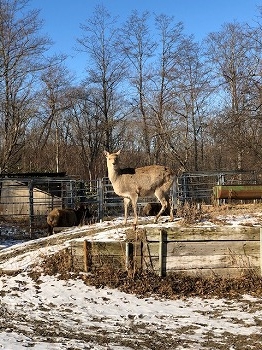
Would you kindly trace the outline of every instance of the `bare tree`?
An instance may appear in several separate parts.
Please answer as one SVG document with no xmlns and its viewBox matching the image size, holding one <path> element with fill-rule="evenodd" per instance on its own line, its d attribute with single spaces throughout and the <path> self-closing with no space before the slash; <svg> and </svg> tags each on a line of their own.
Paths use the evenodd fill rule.
<svg viewBox="0 0 262 350">
<path fill-rule="evenodd" d="M 159 37 L 157 52 L 157 59 L 153 66 L 153 72 L 150 82 L 150 94 L 147 95 L 147 100 L 151 113 L 151 122 L 153 122 L 155 127 L 155 155 L 156 159 L 160 157 L 173 159 L 176 165 L 184 169 L 187 167 L 187 163 L 190 162 L 190 167 L 197 171 L 203 157 L 199 157 L 203 152 L 202 141 L 205 111 L 210 91 L 208 68 L 202 58 L 200 46 L 194 42 L 193 38 L 186 36 L 183 32 L 183 27 L 182 23 L 174 23 L 174 18 L 163 14 L 156 17 L 156 26 Z"/>
<path fill-rule="evenodd" d="M 60 172 L 61 155 L 62 149 L 61 142 L 65 142 L 69 126 L 66 120 L 67 115 L 66 112 L 71 106 L 71 81 L 74 79 L 64 65 L 50 65 L 43 73 L 41 76 L 42 88 L 41 92 L 39 96 L 41 98 L 39 111 L 40 113 L 39 119 L 41 123 L 41 131 L 39 135 L 39 146 L 43 149 L 50 144 L 50 140 L 54 145 L 51 160 L 55 161 L 55 166 L 56 172 Z"/>
<path fill-rule="evenodd" d="M 216 79 L 218 90 L 224 99 L 221 102 L 221 110 L 217 114 L 223 114 L 223 123 L 219 122 L 221 137 L 227 144 L 227 148 L 234 157 L 233 162 L 236 168 L 243 169 L 243 157 L 247 148 L 246 137 L 250 129 L 250 94 L 254 80 L 257 73 L 259 62 L 254 52 L 250 38 L 246 27 L 238 23 L 230 23 L 224 25 L 220 32 L 210 34 L 207 39 L 208 56 L 213 65 L 213 70 L 216 75 Z"/>
<path fill-rule="evenodd" d="M 175 67 L 175 77 L 173 87 L 174 100 L 173 113 L 173 119 L 175 119 L 175 125 L 179 125 L 178 130 L 173 128 L 172 139 L 177 139 L 178 136 L 177 131 L 183 135 L 179 145 L 185 145 L 179 148 L 184 157 L 184 163 L 190 162 L 190 168 L 197 171 L 204 162 L 203 145 L 203 141 L 204 129 L 206 122 L 208 111 L 208 104 L 211 92 L 211 78 L 208 67 L 203 59 L 200 46 L 194 41 L 192 37 L 187 37 L 182 40 L 178 49 L 179 55 L 179 60 L 177 60 Z M 177 74 L 177 72 L 183 72 L 183 74 Z M 170 143 L 173 149 L 174 144 Z"/>
<path fill-rule="evenodd" d="M 1 0 L 0 3 L 0 101 L 0 126 L 1 144 L 0 161 L 1 171 L 11 171 L 18 170 L 22 152 L 25 142 L 25 134 L 27 127 L 34 115 L 35 110 L 32 102 L 35 89 L 36 76 L 40 70 L 44 68 L 43 55 L 51 43 L 48 38 L 39 36 L 38 32 L 42 24 L 38 17 L 39 12 L 35 10 L 26 12 L 27 0 Z"/>
<path fill-rule="evenodd" d="M 134 97 L 132 103 L 139 114 L 142 121 L 142 125 L 144 145 L 149 162 L 151 162 L 151 135 L 152 137 L 151 123 L 146 96 L 148 92 L 147 85 L 151 74 L 149 68 L 150 59 L 155 55 L 156 43 L 152 38 L 148 25 L 149 13 L 145 11 L 140 17 L 137 11 L 133 11 L 132 13 L 120 30 L 119 43 L 118 47 L 129 62 L 130 74 L 130 81 L 131 91 L 134 91 Z"/>
<path fill-rule="evenodd" d="M 112 18 L 104 6 L 97 6 L 93 15 L 81 27 L 83 31 L 83 37 L 78 39 L 80 50 L 88 54 L 87 55 L 89 65 L 87 69 L 88 76 L 85 80 L 86 85 L 93 90 L 96 96 L 92 100 L 95 105 L 96 112 L 103 124 L 104 136 L 103 145 L 106 149 L 110 149 L 114 148 L 113 135 L 116 122 L 121 116 L 116 110 L 115 105 L 117 102 L 117 92 L 125 75 L 125 65 L 122 58 L 118 53 L 116 49 L 118 32 L 115 26 L 116 19 Z"/>
<path fill-rule="evenodd" d="M 147 100 L 152 116 L 152 120 L 155 126 L 154 135 L 154 145 L 155 163 L 159 162 L 160 155 L 165 156 L 163 155 L 168 153 L 173 143 L 172 137 L 174 126 L 170 120 L 173 119 L 174 103 L 174 91 L 175 81 L 179 78 L 180 74 L 176 67 L 180 56 L 181 41 L 183 40 L 183 27 L 182 23 L 174 23 L 174 18 L 163 14 L 156 17 L 156 28 L 159 36 L 157 52 L 158 52 L 157 59 L 152 68 L 154 73 L 151 78 L 150 90 L 150 94 L 148 94 Z M 177 151 L 175 146 L 172 151 L 179 163 L 184 165 L 184 161 Z"/>
<path fill-rule="evenodd" d="M 72 103 L 71 117 L 72 143 L 77 147 L 80 160 L 80 166 L 77 173 L 81 175 L 83 179 L 87 179 L 91 180 L 103 175 L 101 164 L 98 160 L 102 153 L 101 150 L 104 145 L 104 123 L 100 116 L 100 112 L 99 103 L 95 102 L 96 95 L 92 89 L 86 89 L 82 87 L 75 90 L 74 103 Z"/>
</svg>

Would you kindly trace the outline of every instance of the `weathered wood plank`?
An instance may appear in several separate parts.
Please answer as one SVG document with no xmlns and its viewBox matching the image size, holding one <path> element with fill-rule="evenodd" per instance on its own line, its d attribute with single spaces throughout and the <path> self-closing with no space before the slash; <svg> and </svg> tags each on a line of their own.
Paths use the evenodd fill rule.
<svg viewBox="0 0 262 350">
<path fill-rule="evenodd" d="M 262 276 L 262 228 L 260 228 L 260 273 Z"/>
<path fill-rule="evenodd" d="M 166 263 L 168 267 L 168 270 L 175 270 L 178 268 L 184 269 L 186 270 L 190 268 L 194 268 L 198 269 L 205 268 L 222 268 L 233 267 L 237 268 L 246 267 L 259 266 L 259 256 L 254 256 L 236 255 L 216 255 L 212 256 L 195 256 L 193 261 L 184 256 L 178 257 L 166 257 Z"/>
<path fill-rule="evenodd" d="M 112 267 L 116 268 L 125 269 L 126 267 L 126 262 L 125 257 L 118 255 L 120 256 L 112 255 L 93 255 L 92 258 L 92 267 L 113 266 Z"/>
<path fill-rule="evenodd" d="M 233 255 L 214 255 L 212 256 L 194 256 L 193 259 L 187 256 L 177 256 L 179 257 L 171 256 L 165 258 L 166 270 L 169 271 L 181 270 L 196 269 L 203 269 L 226 268 L 231 267 L 238 268 L 259 267 L 259 256 Z M 159 268 L 159 261 L 157 257 L 151 257 L 152 266 L 156 272 Z"/>
<path fill-rule="evenodd" d="M 103 242 L 89 242 L 85 245 L 81 242 L 76 241 L 71 243 L 72 260 L 74 265 L 84 270 L 88 269 L 87 250 L 90 257 L 92 266 L 114 265 L 114 267 L 122 269 L 129 269 L 131 265 L 136 269 L 140 268 L 152 270 L 159 274 L 173 272 L 200 272 L 204 274 L 212 273 L 212 271 L 218 271 L 220 275 L 234 274 L 238 274 L 249 269 L 259 269 L 261 257 L 260 234 L 260 227 L 216 227 L 206 228 L 200 227 L 188 228 L 177 228 L 157 230 L 154 227 L 153 233 L 147 229 L 147 239 L 142 242 L 138 241 L 118 242 L 119 241 Z M 129 264 L 128 258 L 134 259 Z M 131 250 L 128 253 L 126 247 Z"/>
<path fill-rule="evenodd" d="M 92 254 L 96 254 L 97 253 L 100 255 L 117 255 L 117 256 L 121 255 L 125 255 L 126 246 L 126 242 L 91 242 L 89 240 L 90 246 L 91 251 L 92 249 Z M 77 242 L 77 241 L 71 243 L 71 249 L 73 253 L 74 254 L 78 255 L 83 253 L 83 242 Z M 141 255 L 141 242 L 135 242 L 137 243 L 133 243 L 133 246 L 134 254 L 139 255 Z"/>
<path fill-rule="evenodd" d="M 249 268 L 229 267 L 225 268 L 215 268 L 209 269 L 211 268 L 205 269 L 187 269 L 186 271 L 184 270 L 185 269 L 172 271 L 174 273 L 186 273 L 186 275 L 197 276 L 204 276 L 210 278 L 216 278 L 217 276 L 225 278 L 241 277 L 242 276 L 252 274 L 252 273 Z M 257 267 L 252 268 L 252 269 L 256 275 L 259 273 L 259 268 Z"/>
<path fill-rule="evenodd" d="M 259 255 L 260 243 L 256 241 L 223 241 L 191 242 L 168 242 L 166 245 L 166 256 L 190 256 L 203 255 L 201 256 L 216 254 L 229 254 L 230 251 L 234 254 L 244 254 L 248 255 L 253 254 Z M 151 256 L 158 256 L 159 252 L 159 242 L 148 242 L 144 249 L 144 254 L 146 255 L 150 253 Z"/>
<path fill-rule="evenodd" d="M 161 230 L 164 230 L 167 234 L 167 241 L 173 240 L 178 241 L 198 241 L 215 240 L 213 241 L 222 240 L 252 240 L 259 241 L 260 237 L 259 233 L 261 228 L 257 227 L 243 226 L 234 227 L 230 226 L 220 226 L 218 227 L 164 227 L 161 229 L 152 227 L 146 228 L 146 235 L 148 241 L 158 241 L 160 234 Z"/>
<path fill-rule="evenodd" d="M 116 242 L 118 241 L 113 241 L 111 242 L 91 242 L 91 244 L 92 254 L 96 254 L 96 252 L 100 254 L 98 255 L 121 255 L 125 256 L 125 242 L 120 242 L 122 241 Z"/>
<path fill-rule="evenodd" d="M 85 271 L 92 266 L 94 267 L 111 264 L 118 268 L 124 268 L 127 266 L 126 257 L 126 244 L 122 242 L 104 242 L 76 241 L 71 242 L 71 247 L 72 263 L 75 268 L 81 268 Z M 142 242 L 132 243 L 132 253 L 133 265 L 135 269 L 140 269 L 142 265 Z"/>
<path fill-rule="evenodd" d="M 84 271 L 85 269 L 84 262 L 84 258 L 83 254 L 81 255 L 72 255 L 71 260 L 72 258 L 72 265 L 75 270 L 77 270 Z"/>
</svg>

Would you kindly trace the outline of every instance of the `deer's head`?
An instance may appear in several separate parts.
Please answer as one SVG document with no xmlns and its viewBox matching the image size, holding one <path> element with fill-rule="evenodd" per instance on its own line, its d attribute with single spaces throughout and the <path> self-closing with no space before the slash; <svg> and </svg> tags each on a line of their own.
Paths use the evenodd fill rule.
<svg viewBox="0 0 262 350">
<path fill-rule="evenodd" d="M 120 149 L 118 152 L 112 153 L 107 152 L 109 151 L 104 151 L 104 153 L 107 159 L 107 165 L 114 168 L 115 169 L 117 169 L 119 164 L 119 160 L 118 157 L 119 159 Z"/>
</svg>

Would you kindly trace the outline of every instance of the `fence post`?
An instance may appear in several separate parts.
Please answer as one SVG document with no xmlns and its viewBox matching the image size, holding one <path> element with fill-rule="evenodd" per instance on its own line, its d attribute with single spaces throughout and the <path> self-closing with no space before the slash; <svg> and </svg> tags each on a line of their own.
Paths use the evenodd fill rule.
<svg viewBox="0 0 262 350">
<path fill-rule="evenodd" d="M 85 239 L 83 245 L 84 255 L 84 271 L 86 272 L 90 271 L 91 266 L 92 262 L 91 253 L 91 242 L 89 242 L 86 240 Z"/>
<path fill-rule="evenodd" d="M 167 235 L 166 231 L 162 230 L 160 231 L 159 242 L 159 276 L 162 277 L 166 276 L 166 264 L 167 246 Z"/>
<path fill-rule="evenodd" d="M 260 228 L 260 271 L 262 277 L 262 228 Z"/>
<path fill-rule="evenodd" d="M 28 186 L 29 184 L 29 224 L 30 236 L 32 239 L 32 231 L 34 220 L 34 202 L 33 193 L 34 195 L 33 188 L 33 180 L 30 180 Z"/>
<path fill-rule="evenodd" d="M 172 209 L 177 208 L 178 202 L 178 182 L 177 184 L 178 179 L 176 179 L 173 184 L 171 192 Z"/>
<path fill-rule="evenodd" d="M 129 242 L 126 242 L 126 270 L 128 271 L 128 275 L 131 276 L 133 275 L 134 267 L 134 248 L 133 243 Z"/>
<path fill-rule="evenodd" d="M 101 178 L 100 177 L 97 181 L 97 187 L 98 205 L 98 220 L 101 221 L 102 221 L 104 216 L 104 212 L 103 207 L 104 209 L 103 201 L 104 203 L 103 188 L 103 183 Z"/>
</svg>

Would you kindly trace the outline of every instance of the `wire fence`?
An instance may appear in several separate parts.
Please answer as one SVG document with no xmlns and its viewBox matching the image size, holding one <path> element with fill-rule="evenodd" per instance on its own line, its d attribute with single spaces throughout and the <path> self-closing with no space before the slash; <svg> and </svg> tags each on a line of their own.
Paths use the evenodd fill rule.
<svg viewBox="0 0 262 350">
<path fill-rule="evenodd" d="M 176 198 L 177 202 L 182 204 L 186 202 L 194 203 L 198 203 L 213 204 L 213 190 L 214 186 L 219 185 L 247 184 L 258 184 L 256 171 L 242 171 L 238 170 L 236 171 L 221 171 L 213 172 L 215 171 L 195 172 L 186 172 L 181 175 L 177 180 L 177 191 Z"/>
<path fill-rule="evenodd" d="M 123 215 L 123 200 L 115 194 L 112 185 L 107 177 L 86 182 L 78 179 L 74 179 L 67 177 L 20 177 L 4 178 L 0 179 L 0 219 L 13 222 L 15 221 L 22 222 L 32 232 L 46 227 L 46 216 L 53 208 L 57 207 L 66 208 L 64 207 L 74 208 L 82 204 L 87 205 L 92 214 L 92 221 L 99 221 L 119 215 Z M 212 204 L 213 186 L 220 185 L 238 183 L 246 183 L 253 184 L 257 183 L 255 172 L 196 172 L 194 173 L 184 173 L 175 181 L 170 193 L 174 206 L 182 205 L 186 202 Z M 149 202 L 156 202 L 155 198 L 147 197 L 149 198 L 139 198 L 138 203 L 138 212 L 140 213 L 144 205 Z"/>
</svg>

